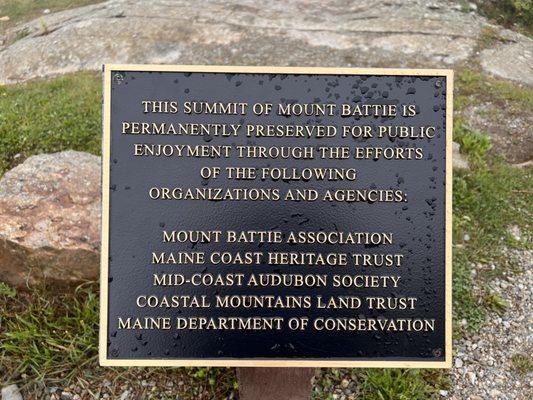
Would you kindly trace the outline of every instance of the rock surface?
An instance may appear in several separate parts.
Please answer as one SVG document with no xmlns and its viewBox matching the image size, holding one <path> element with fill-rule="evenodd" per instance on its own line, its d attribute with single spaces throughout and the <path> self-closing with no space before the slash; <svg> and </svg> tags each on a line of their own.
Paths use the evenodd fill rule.
<svg viewBox="0 0 533 400">
<path fill-rule="evenodd" d="M 479 58 L 482 67 L 485 71 L 501 78 L 518 81 L 528 85 L 533 85 L 533 40 L 517 33 L 501 30 L 502 36 L 505 42 L 500 44 L 495 47 L 486 49 L 482 51 Z"/>
<path fill-rule="evenodd" d="M 38 20 L 17 26 L 8 32 L 4 47 L 0 47 L 0 83 L 13 83 L 33 78 L 89 69 L 100 70 L 102 63 L 166 63 L 189 64 L 335 66 L 354 67 L 376 66 L 397 67 L 451 67 L 474 55 L 478 41 L 488 21 L 473 12 L 464 12 L 457 2 L 417 0 L 363 1 L 333 0 L 311 2 L 303 0 L 258 3 L 254 0 L 222 1 L 152 0 L 149 8 L 143 0 L 110 0 L 103 3 L 41 16 Z M 521 44 L 507 43 L 485 50 L 483 61 L 484 68 L 504 78 L 530 81 L 522 65 L 533 66 L 531 51 L 532 41 L 515 34 Z M 520 57 L 520 65 L 506 59 L 508 55 Z"/>
<path fill-rule="evenodd" d="M 17 386 L 18 385 L 13 384 L 2 388 L 1 393 L 1 399 L 4 400 L 23 400 L 23 398 Z"/>
<path fill-rule="evenodd" d="M 460 152 L 460 146 L 457 142 L 453 142 L 453 155 L 452 153 L 453 167 L 455 169 L 467 169 L 469 168 L 469 164 L 467 160 L 465 158 Z"/>
<path fill-rule="evenodd" d="M 72 151 L 28 157 L 25 162 L 6 173 L 0 181 L 0 280 L 19 287 L 27 284 L 34 284 L 44 279 L 68 283 L 86 280 L 97 279 L 99 271 L 99 261 L 101 198 L 100 189 L 100 158 L 93 155 Z"/>
</svg>

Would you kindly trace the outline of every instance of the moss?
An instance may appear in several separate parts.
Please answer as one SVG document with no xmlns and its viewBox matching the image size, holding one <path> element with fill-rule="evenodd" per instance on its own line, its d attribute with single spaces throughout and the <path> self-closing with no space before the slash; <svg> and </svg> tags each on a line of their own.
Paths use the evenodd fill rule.
<svg viewBox="0 0 533 400">
<path fill-rule="evenodd" d="M 340 384 L 344 379 L 355 383 L 351 389 L 356 398 L 371 400 L 394 400 L 399 399 L 420 400 L 439 399 L 439 390 L 449 388 L 450 383 L 444 370 L 402 369 L 319 369 L 316 374 L 315 383 L 320 390 L 312 394 L 314 400 L 333 399 L 335 386 Z"/>
</svg>

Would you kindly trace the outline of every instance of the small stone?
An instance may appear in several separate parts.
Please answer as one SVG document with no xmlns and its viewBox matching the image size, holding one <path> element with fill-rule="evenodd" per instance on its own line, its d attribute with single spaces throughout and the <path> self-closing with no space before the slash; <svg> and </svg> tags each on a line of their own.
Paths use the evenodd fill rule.
<svg viewBox="0 0 533 400">
<path fill-rule="evenodd" d="M 61 394 L 61 395 L 60 399 L 63 400 L 71 400 L 73 396 L 71 393 L 64 391 Z"/>
<path fill-rule="evenodd" d="M 350 382 L 348 381 L 350 380 L 344 379 L 343 379 L 341 383 L 341 385 L 343 388 L 347 388 L 348 387 Z"/>
<path fill-rule="evenodd" d="M 483 400 L 483 398 L 479 396 L 475 395 L 470 395 L 469 400 Z"/>
<path fill-rule="evenodd" d="M 442 397 L 447 397 L 448 395 L 448 391 L 446 390 L 440 390 L 439 393 Z"/>
<path fill-rule="evenodd" d="M 10 20 L 10 17 L 8 16 L 2 16 L 1 18 L 0 16 L 0 21 L 2 22 L 6 22 Z"/>
<path fill-rule="evenodd" d="M 464 367 L 463 366 L 464 364 L 462 359 L 460 358 L 456 358 L 455 361 L 455 367 L 458 368 Z"/>
<path fill-rule="evenodd" d="M 2 388 L 1 393 L 1 399 L 4 400 L 23 400 L 23 398 L 17 386 L 18 385 L 13 384 Z"/>
<path fill-rule="evenodd" d="M 48 9 L 44 9 L 43 12 L 43 14 L 49 14 L 50 13 L 50 9 L 46 8 Z"/>
<path fill-rule="evenodd" d="M 123 392 L 120 397 L 120 400 L 123 400 L 127 399 L 130 393 L 129 390 L 127 390 Z"/>
<path fill-rule="evenodd" d="M 452 159 L 453 169 L 469 169 L 469 164 L 468 162 L 460 152 L 460 146 L 457 142 L 453 142 L 452 147 Z"/>
<path fill-rule="evenodd" d="M 521 229 L 517 225 L 513 225 L 508 227 L 508 231 L 511 236 L 517 241 L 521 241 Z"/>
<path fill-rule="evenodd" d="M 468 372 L 467 373 L 467 377 L 471 385 L 475 386 L 477 381 L 477 379 L 476 374 L 470 371 Z"/>
</svg>

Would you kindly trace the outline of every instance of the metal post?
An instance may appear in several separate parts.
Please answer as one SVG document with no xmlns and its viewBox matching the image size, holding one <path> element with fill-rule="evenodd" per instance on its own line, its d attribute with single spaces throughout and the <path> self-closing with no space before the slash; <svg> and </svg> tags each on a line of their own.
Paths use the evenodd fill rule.
<svg viewBox="0 0 533 400">
<path fill-rule="evenodd" d="M 312 380 L 314 376 L 315 372 L 314 368 L 246 368 L 242 367 L 237 369 L 237 377 L 239 384 L 239 400 L 309 400 L 311 396 Z"/>
</svg>

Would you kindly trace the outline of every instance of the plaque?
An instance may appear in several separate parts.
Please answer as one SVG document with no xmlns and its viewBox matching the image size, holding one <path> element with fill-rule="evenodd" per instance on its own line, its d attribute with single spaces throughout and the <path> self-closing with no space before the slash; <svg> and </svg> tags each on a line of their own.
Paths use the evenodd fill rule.
<svg viewBox="0 0 533 400">
<path fill-rule="evenodd" d="M 449 70 L 365 69 L 122 65 L 104 66 L 103 180 L 100 342 L 100 364 L 112 366 L 278 366 L 339 367 L 451 367 L 451 309 L 452 111 L 453 73 Z"/>
</svg>

